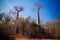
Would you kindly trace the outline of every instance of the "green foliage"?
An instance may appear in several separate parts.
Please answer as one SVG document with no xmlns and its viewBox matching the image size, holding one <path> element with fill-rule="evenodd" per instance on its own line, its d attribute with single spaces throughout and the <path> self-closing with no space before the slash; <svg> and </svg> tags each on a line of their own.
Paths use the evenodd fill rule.
<svg viewBox="0 0 60 40">
<path fill-rule="evenodd" d="M 39 30 L 39 25 L 37 24 L 33 21 L 32 20 L 31 25 L 35 30 Z"/>
<path fill-rule="evenodd" d="M 33 27 L 37 27 L 38 26 L 34 21 L 32 22 L 31 23 L 31 24 Z"/>
</svg>

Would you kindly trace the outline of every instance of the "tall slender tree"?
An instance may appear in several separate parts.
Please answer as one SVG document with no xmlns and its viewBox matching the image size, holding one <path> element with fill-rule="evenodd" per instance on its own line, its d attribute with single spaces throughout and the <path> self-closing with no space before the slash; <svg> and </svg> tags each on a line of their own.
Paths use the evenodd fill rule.
<svg viewBox="0 0 60 40">
<path fill-rule="evenodd" d="M 40 13 L 39 15 L 40 11 L 39 13 L 41 7 L 43 6 L 39 3 L 37 3 L 35 4 L 37 8 L 38 20 L 38 25 L 40 25 Z"/>
</svg>

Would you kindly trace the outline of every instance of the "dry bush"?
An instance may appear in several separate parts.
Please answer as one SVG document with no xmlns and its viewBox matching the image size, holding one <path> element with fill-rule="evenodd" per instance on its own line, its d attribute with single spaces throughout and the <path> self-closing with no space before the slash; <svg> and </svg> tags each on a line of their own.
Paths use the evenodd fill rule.
<svg viewBox="0 0 60 40">
<path fill-rule="evenodd" d="M 54 21 L 53 24 L 52 33 L 54 34 L 55 38 L 60 38 L 60 21 L 58 20 Z"/>
<path fill-rule="evenodd" d="M 54 20 L 54 21 L 46 23 L 46 27 L 48 28 L 47 31 L 52 34 L 55 38 L 60 38 L 60 20 Z"/>
<path fill-rule="evenodd" d="M 22 34 L 22 35 L 29 36 L 29 34 L 31 30 L 31 28 L 30 28 L 30 22 L 29 21 L 23 18 L 18 19 L 15 24 L 16 24 L 16 27 L 18 27 L 18 34 Z M 16 29 L 17 29 L 17 28 Z"/>
</svg>

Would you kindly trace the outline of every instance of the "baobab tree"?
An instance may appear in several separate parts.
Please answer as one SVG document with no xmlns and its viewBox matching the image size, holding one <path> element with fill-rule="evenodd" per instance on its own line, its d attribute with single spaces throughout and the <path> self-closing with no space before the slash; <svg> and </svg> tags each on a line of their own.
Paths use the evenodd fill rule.
<svg viewBox="0 0 60 40">
<path fill-rule="evenodd" d="M 38 25 L 40 25 L 40 13 L 39 15 L 40 11 L 39 13 L 41 7 L 43 6 L 39 3 L 37 3 L 35 4 L 37 8 L 38 20 Z"/>
<path fill-rule="evenodd" d="M 19 12 L 21 12 L 25 9 L 21 6 L 15 6 L 14 8 L 16 12 L 17 10 L 17 15 L 16 19 L 20 18 L 19 17 Z"/>
<path fill-rule="evenodd" d="M 17 13 L 16 20 L 17 21 L 19 18 L 19 12 L 21 12 L 25 9 L 21 6 L 15 6 L 14 9 Z M 16 27 L 15 32 L 18 33 L 18 23 L 16 22 Z"/>
</svg>

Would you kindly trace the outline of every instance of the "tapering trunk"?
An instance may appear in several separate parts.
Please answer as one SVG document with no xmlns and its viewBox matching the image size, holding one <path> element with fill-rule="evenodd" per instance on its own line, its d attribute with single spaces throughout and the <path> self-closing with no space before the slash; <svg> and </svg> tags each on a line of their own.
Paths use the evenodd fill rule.
<svg viewBox="0 0 60 40">
<path fill-rule="evenodd" d="M 19 12 L 18 10 L 16 19 L 19 19 Z"/>
<path fill-rule="evenodd" d="M 38 25 L 40 25 L 40 20 L 39 9 L 38 10 Z"/>
<path fill-rule="evenodd" d="M 16 34 L 18 34 L 18 26 L 16 21 Z M 19 12 L 18 10 L 16 20 L 20 19 L 19 18 Z"/>
<path fill-rule="evenodd" d="M 22 32 L 23 36 L 25 32 L 24 28 L 25 24 L 25 23 L 23 23 Z"/>
</svg>

